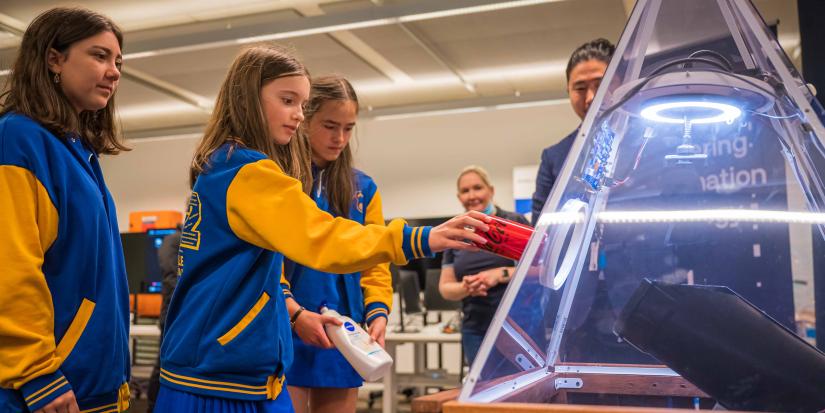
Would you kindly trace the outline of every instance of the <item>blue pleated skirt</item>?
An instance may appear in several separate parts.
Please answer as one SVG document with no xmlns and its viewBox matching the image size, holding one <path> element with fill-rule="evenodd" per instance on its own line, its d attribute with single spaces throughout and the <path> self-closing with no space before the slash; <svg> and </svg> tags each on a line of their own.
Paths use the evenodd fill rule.
<svg viewBox="0 0 825 413">
<path fill-rule="evenodd" d="M 295 413 L 286 385 L 276 400 L 247 401 L 205 396 L 175 390 L 161 384 L 154 409 L 154 413 L 176 413 L 180 412 L 203 413 Z"/>
<path fill-rule="evenodd" d="M 285 374 L 289 385 L 312 388 L 357 388 L 363 386 L 363 379 L 336 348 L 324 349 L 306 344 L 293 332 L 293 363 Z"/>
</svg>

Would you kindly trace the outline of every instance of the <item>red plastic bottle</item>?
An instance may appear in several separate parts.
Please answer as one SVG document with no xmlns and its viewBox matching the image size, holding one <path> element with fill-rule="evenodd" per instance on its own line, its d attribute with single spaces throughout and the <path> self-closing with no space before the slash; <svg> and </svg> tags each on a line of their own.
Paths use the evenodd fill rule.
<svg viewBox="0 0 825 413">
<path fill-rule="evenodd" d="M 489 241 L 484 245 L 474 244 L 479 248 L 513 260 L 520 260 L 530 238 L 535 230 L 532 227 L 516 222 L 494 216 L 490 216 L 491 220 L 488 224 L 489 228 L 486 232 L 476 229 L 475 232 Z"/>
</svg>

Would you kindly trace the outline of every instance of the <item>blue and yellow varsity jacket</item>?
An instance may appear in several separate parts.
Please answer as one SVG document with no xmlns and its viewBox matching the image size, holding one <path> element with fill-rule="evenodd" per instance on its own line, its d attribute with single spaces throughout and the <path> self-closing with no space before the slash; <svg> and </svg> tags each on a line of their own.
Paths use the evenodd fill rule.
<svg viewBox="0 0 825 413">
<path fill-rule="evenodd" d="M 377 317 L 388 317 L 392 300 L 392 281 L 388 263 L 379 264 L 364 271 L 344 274 L 332 274 L 296 264 L 287 258 L 281 286 L 286 297 L 294 297 L 298 303 L 315 312 L 322 303 L 344 315 L 350 316 L 354 321 L 369 323 Z M 384 225 L 380 194 L 374 180 L 361 171 L 354 169 L 354 180 L 356 192 L 349 213 L 348 219 L 364 224 Z M 323 170 L 313 169 L 313 186 L 311 195 L 319 209 L 330 212 L 331 208 L 327 191 L 323 186 Z"/>
<path fill-rule="evenodd" d="M 409 227 L 401 220 L 394 221 L 387 226 L 365 225 L 333 216 L 318 209 L 312 199 L 303 193 L 300 182 L 290 177 L 262 153 L 226 143 L 211 156 L 208 169 L 198 177 L 194 186 L 182 235 L 179 262 L 180 279 L 169 308 L 161 354 L 161 383 L 177 390 L 216 397 L 249 400 L 275 399 L 281 391 L 284 372 L 292 361 L 292 338 L 280 278 L 284 255 L 305 266 L 336 273 L 357 271 L 390 261 L 402 264 L 410 259 L 432 255 L 428 241 L 430 227 Z"/>
<path fill-rule="evenodd" d="M 0 411 L 35 411 L 72 389 L 81 410 L 97 413 L 122 411 L 128 408 L 129 353 L 128 348 L 129 297 L 122 249 L 114 204 L 104 182 L 97 155 L 76 138 L 59 138 L 28 117 L 10 113 L 0 118 L 0 270 Z"/>
</svg>

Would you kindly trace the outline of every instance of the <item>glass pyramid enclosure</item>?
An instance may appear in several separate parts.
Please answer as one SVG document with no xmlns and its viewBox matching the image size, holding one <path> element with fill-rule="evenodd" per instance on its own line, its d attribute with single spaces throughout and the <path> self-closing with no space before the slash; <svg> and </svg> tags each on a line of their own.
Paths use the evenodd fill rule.
<svg viewBox="0 0 825 413">
<path fill-rule="evenodd" d="M 814 268 L 822 269 L 825 215 L 825 128 L 825 113 L 751 3 L 746 0 L 638 0 L 599 89 L 539 219 L 538 224 L 461 390 L 459 401 L 609 404 L 668 407 L 709 408 L 718 404 L 729 409 L 801 411 L 825 410 L 825 355 L 815 348 Z"/>
</svg>

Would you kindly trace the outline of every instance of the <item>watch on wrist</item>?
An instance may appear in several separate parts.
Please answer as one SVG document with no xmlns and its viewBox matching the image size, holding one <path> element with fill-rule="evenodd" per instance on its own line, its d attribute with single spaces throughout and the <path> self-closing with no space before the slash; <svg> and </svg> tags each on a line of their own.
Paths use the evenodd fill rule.
<svg viewBox="0 0 825 413">
<path fill-rule="evenodd" d="M 293 330 L 294 329 L 296 321 L 298 317 L 305 309 L 302 305 L 298 310 L 296 310 L 294 314 L 290 317 L 290 326 Z"/>
</svg>

